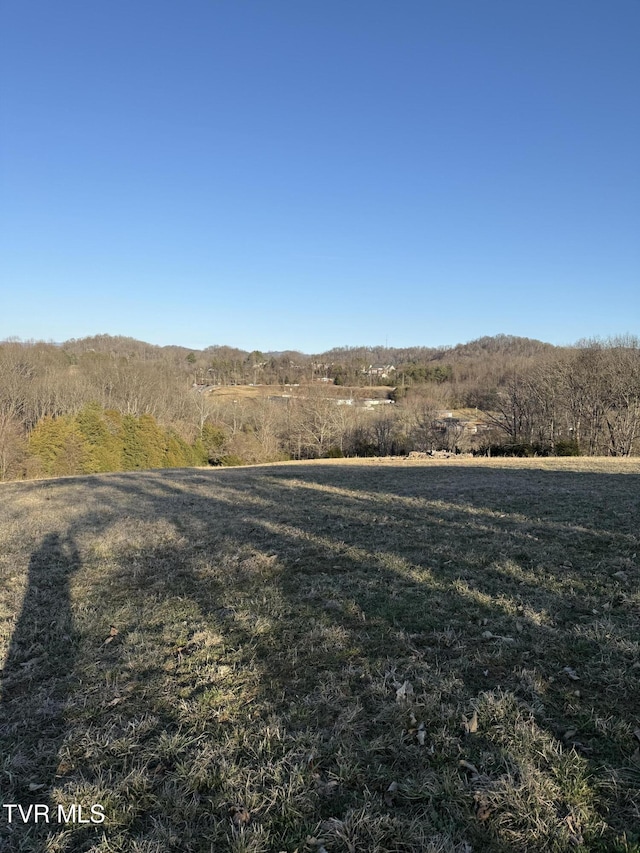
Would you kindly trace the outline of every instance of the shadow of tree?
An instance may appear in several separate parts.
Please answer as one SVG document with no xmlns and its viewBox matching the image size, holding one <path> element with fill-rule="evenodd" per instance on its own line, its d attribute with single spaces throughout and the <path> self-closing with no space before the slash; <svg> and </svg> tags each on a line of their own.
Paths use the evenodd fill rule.
<svg viewBox="0 0 640 853">
<path fill-rule="evenodd" d="M 638 601 L 616 571 L 634 572 L 640 477 L 524 470 L 285 466 L 201 473 L 179 471 L 68 480 L 50 486 L 61 516 L 30 556 L 27 592 L 4 667 L 1 703 L 8 802 L 35 802 L 103 802 L 108 819 L 100 828 L 71 828 L 69 837 L 53 826 L 0 827 L 13 849 L 108 850 L 291 850 L 321 828 L 329 850 L 465 850 L 576 849 L 583 833 L 593 849 L 607 849 L 631 827 L 638 805 L 626 768 L 638 694 L 637 657 Z M 554 824 L 544 830 L 518 811 L 538 784 L 541 797 L 560 794 L 544 816 Z M 477 733 L 464 728 L 474 710 L 481 716 Z M 540 761 L 518 754 L 528 738 Z M 37 492 L 38 485 L 12 486 L 14 495 Z M 493 820 L 478 819 L 478 803 Z M 460 758 L 475 769 L 470 780 Z"/>
</svg>

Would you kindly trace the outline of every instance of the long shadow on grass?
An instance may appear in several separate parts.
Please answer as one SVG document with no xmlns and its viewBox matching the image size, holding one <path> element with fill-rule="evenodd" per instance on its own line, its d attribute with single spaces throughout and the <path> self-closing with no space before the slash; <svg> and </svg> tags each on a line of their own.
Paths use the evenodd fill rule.
<svg viewBox="0 0 640 853">
<path fill-rule="evenodd" d="M 58 752 L 67 731 L 64 714 L 67 697 L 75 690 L 74 677 L 77 649 L 69 598 L 69 580 L 81 563 L 74 540 L 51 531 L 31 555 L 28 571 L 28 584 L 19 618 L 13 633 L 0 684 L 0 753 L 2 760 L 2 805 L 9 803 L 22 805 L 29 822 L 21 829 L 22 817 L 16 809 L 3 809 L 0 822 L 0 837 L 9 847 L 17 833 L 24 837 L 34 833 L 34 812 L 28 808 L 36 804 L 49 805 L 49 793 L 58 767 Z M 46 819 L 40 811 L 39 822 Z"/>
<path fill-rule="evenodd" d="M 484 850 L 546 849 L 514 819 L 503 831 L 474 815 L 473 794 L 457 764 L 460 755 L 475 762 L 484 776 L 514 774 L 518 759 L 482 733 L 465 737 L 460 726 L 481 693 L 507 693 L 530 711 L 551 745 L 573 746 L 562 736 L 577 719 L 581 729 L 573 747 L 586 776 L 604 762 L 619 764 L 637 685 L 632 675 L 634 614 L 625 581 L 612 577 L 617 569 L 630 574 L 637 540 L 631 523 L 638 504 L 638 477 L 517 471 L 284 467 L 276 469 L 112 476 L 95 485 L 85 511 L 92 512 L 94 500 L 122 506 L 132 530 L 109 546 L 112 522 L 95 531 L 111 549 L 109 570 L 99 571 L 86 597 L 96 625 L 76 626 L 83 639 L 74 674 L 94 673 L 85 713 L 67 724 L 65 746 L 70 767 L 65 784 L 69 794 L 87 784 L 111 799 L 112 823 L 105 829 L 126 848 L 134 840 L 181 850 L 274 849 L 297 845 L 325 819 L 343 820 L 326 828 L 329 850 L 421 850 L 439 833 L 444 843 L 470 841 Z M 557 849 L 573 849 L 579 829 L 569 801 L 557 803 Z M 32 558 L 33 587 L 24 602 L 34 601 L 46 553 L 61 553 L 61 540 L 53 533 Z M 6 672 L 14 672 L 34 618 L 32 604 L 17 626 Z M 49 733 L 33 720 L 50 756 L 60 749 L 60 727 Z M 119 633 L 104 649 L 88 632 L 114 623 Z M 635 807 L 629 799 L 610 820 L 621 830 Z M 58 690 L 77 696 L 66 667 L 57 671 Z M 613 722 L 606 737 L 594 724 L 592 711 Z M 405 683 L 414 690 L 413 699 L 396 701 Z M 608 604 L 597 629 L 593 609 Z M 565 667 L 578 674 L 581 697 Z M 621 690 L 628 701 L 616 711 Z M 162 522 L 162 542 L 153 532 Z"/>
</svg>

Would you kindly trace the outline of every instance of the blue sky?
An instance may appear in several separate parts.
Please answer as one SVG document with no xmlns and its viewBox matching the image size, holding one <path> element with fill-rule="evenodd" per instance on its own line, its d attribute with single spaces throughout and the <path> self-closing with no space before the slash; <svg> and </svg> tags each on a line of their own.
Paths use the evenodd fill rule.
<svg viewBox="0 0 640 853">
<path fill-rule="evenodd" d="M 640 334 L 640 3 L 636 0 L 535 0 L 126 0 L 4 0 L 0 13 L 0 335 L 60 341 L 96 333 L 125 334 L 155 343 L 200 347 L 222 343 L 249 349 L 319 351 L 343 344 L 447 345 L 501 332 L 566 344 L 590 335 Z"/>
</svg>

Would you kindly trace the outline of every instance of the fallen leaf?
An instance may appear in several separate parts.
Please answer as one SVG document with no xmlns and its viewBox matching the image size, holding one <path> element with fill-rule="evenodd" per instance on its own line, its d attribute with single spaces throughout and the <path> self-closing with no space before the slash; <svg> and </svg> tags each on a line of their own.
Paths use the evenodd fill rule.
<svg viewBox="0 0 640 853">
<path fill-rule="evenodd" d="M 568 677 L 572 680 L 579 680 L 579 677 L 574 669 L 568 666 L 567 666 L 563 668 L 563 672 L 567 674 Z"/>
<path fill-rule="evenodd" d="M 462 759 L 459 762 L 459 766 L 463 769 L 468 771 L 474 776 L 480 776 L 478 769 L 472 763 Z"/>
<path fill-rule="evenodd" d="M 617 572 L 612 576 L 622 581 L 626 581 L 628 580 L 628 576 L 626 572 L 624 571 L 619 571 Z"/>
<path fill-rule="evenodd" d="M 251 819 L 249 811 L 242 805 L 233 805 L 229 811 L 231 820 L 235 828 L 239 829 L 240 828 L 247 825 Z"/>
<path fill-rule="evenodd" d="M 516 642 L 514 638 L 506 636 L 496 635 L 491 632 L 487 630 L 482 633 L 482 638 L 489 640 L 491 639 L 500 640 L 509 644 L 512 644 Z"/>
<path fill-rule="evenodd" d="M 424 723 L 420 723 L 418 730 L 416 734 L 416 738 L 420 746 L 424 746 L 426 734 L 425 727 Z"/>
<path fill-rule="evenodd" d="M 29 786 L 29 791 L 37 791 L 42 789 L 46 786 L 45 785 L 44 783 L 30 783 Z"/>
<path fill-rule="evenodd" d="M 483 822 L 487 820 L 494 810 L 485 794 L 481 792 L 477 792 L 474 796 L 475 806 L 475 812 L 477 820 Z"/>
<path fill-rule="evenodd" d="M 104 643 L 105 645 L 111 643 L 113 640 L 119 633 L 118 629 L 115 626 L 111 625 L 110 627 L 110 631 L 109 636 L 105 639 Z"/>
<path fill-rule="evenodd" d="M 563 740 L 568 740 L 573 737 L 577 734 L 577 729 L 573 728 L 569 728 L 563 735 Z"/>
<path fill-rule="evenodd" d="M 415 693 L 413 687 L 410 682 L 405 680 L 401 686 L 397 688 L 396 693 L 396 701 L 399 702 L 409 701 L 411 696 Z"/>
<path fill-rule="evenodd" d="M 392 807 L 394 804 L 394 798 L 398 790 L 398 783 L 394 781 L 389 786 L 385 792 L 384 797 L 385 804 L 389 807 Z"/>
<path fill-rule="evenodd" d="M 476 733 L 478 730 L 478 718 L 477 711 L 474 711 L 471 720 L 467 720 L 466 716 L 463 715 L 463 720 L 462 725 L 466 734 L 472 733 Z"/>
<path fill-rule="evenodd" d="M 565 819 L 570 833 L 570 843 L 575 846 L 580 846 L 585 842 L 575 820 L 571 815 L 567 815 Z"/>
<path fill-rule="evenodd" d="M 114 707 L 124 701 L 124 697 L 116 697 L 106 704 L 106 708 Z"/>
<path fill-rule="evenodd" d="M 635 737 L 639 742 L 640 740 L 640 728 L 636 729 L 635 729 L 633 733 Z"/>
</svg>

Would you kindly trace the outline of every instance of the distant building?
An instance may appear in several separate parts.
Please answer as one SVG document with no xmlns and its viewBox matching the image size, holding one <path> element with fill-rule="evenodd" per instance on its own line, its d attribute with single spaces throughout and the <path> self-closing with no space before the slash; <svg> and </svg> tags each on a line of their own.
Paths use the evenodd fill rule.
<svg viewBox="0 0 640 853">
<path fill-rule="evenodd" d="M 396 370 L 395 366 L 388 364 L 375 364 L 363 369 L 362 373 L 371 377 L 375 377 L 383 379 L 388 378 L 390 374 Z"/>
<path fill-rule="evenodd" d="M 361 402 L 364 409 L 372 409 L 378 406 L 391 405 L 395 404 L 393 400 L 385 399 L 366 399 Z"/>
</svg>

